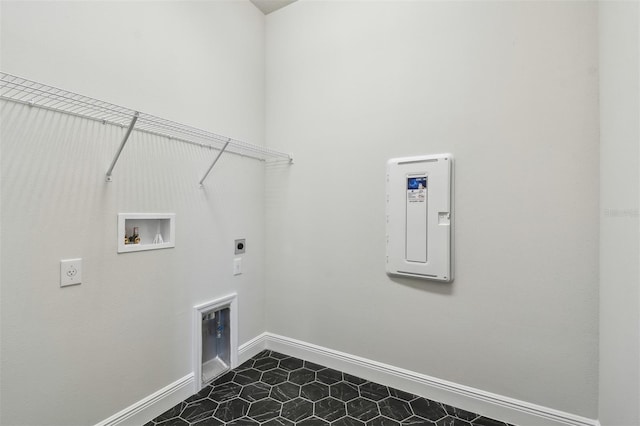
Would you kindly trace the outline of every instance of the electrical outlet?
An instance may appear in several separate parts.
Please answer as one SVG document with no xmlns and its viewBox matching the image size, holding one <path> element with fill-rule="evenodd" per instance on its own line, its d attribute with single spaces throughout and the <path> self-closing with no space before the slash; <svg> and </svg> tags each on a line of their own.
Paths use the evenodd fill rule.
<svg viewBox="0 0 640 426">
<path fill-rule="evenodd" d="M 235 254 L 244 254 L 246 249 L 246 240 L 244 239 L 238 239 L 236 240 L 235 241 Z"/>
<path fill-rule="evenodd" d="M 60 286 L 63 287 L 73 285 L 81 284 L 82 280 L 82 261 L 81 257 L 76 259 L 68 259 L 60 261 Z"/>
</svg>

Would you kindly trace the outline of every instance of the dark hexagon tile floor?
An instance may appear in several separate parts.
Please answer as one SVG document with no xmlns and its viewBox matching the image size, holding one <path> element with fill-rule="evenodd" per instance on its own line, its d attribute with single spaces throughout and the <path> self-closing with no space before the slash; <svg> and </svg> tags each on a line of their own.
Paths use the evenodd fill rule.
<svg viewBox="0 0 640 426">
<path fill-rule="evenodd" d="M 218 378 L 199 392 L 146 424 L 145 426 L 216 426 L 220 425 L 239 426 L 467 426 L 512 426 L 505 423 L 424 398 L 296 358 L 265 350 L 235 369 Z"/>
</svg>

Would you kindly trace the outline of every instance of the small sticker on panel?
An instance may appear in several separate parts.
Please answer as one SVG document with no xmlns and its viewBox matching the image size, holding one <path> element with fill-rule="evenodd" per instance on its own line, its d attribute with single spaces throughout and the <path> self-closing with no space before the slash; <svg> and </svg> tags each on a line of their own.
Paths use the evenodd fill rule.
<svg viewBox="0 0 640 426">
<path fill-rule="evenodd" d="M 422 176 L 420 177 L 411 177 L 407 178 L 407 198 L 408 202 L 413 203 L 419 202 L 417 203 L 425 202 L 426 200 L 427 176 Z"/>
<path fill-rule="evenodd" d="M 426 191 L 424 190 L 409 190 L 408 193 L 408 200 L 410 203 L 421 202 L 425 202 L 426 200 Z"/>
</svg>

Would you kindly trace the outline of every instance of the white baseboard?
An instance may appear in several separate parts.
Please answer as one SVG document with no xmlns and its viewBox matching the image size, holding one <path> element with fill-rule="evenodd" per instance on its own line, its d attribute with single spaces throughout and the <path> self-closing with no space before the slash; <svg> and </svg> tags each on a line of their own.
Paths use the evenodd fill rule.
<svg viewBox="0 0 640 426">
<path fill-rule="evenodd" d="M 144 424 L 188 398 L 194 393 L 194 388 L 195 382 L 193 372 L 174 382 L 126 408 L 118 413 L 99 423 L 95 426 L 139 426 Z"/>
<path fill-rule="evenodd" d="M 195 373 L 190 374 L 165 387 L 97 424 L 94 426 L 139 426 L 144 424 L 193 395 L 196 391 Z M 247 342 L 239 346 L 237 361 L 238 365 L 243 363 L 257 354 L 261 351 L 266 349 L 266 343 L 265 334 L 262 334 Z"/>
<path fill-rule="evenodd" d="M 264 334 L 259 335 L 247 342 L 241 345 L 238 349 L 238 364 L 240 365 L 267 348 L 266 345 L 267 340 L 266 339 L 267 333 L 262 333 Z"/>
<path fill-rule="evenodd" d="M 250 347 L 257 353 L 264 348 L 303 359 L 345 372 L 371 381 L 383 384 L 485 416 L 520 426 L 600 426 L 598 421 L 546 407 L 473 388 L 378 362 L 294 339 L 270 333 L 264 333 L 251 341 Z"/>
<path fill-rule="evenodd" d="M 520 426 L 601 426 L 597 420 L 587 418 L 455 383 L 378 362 L 272 333 L 264 333 L 239 346 L 238 351 L 238 365 L 243 363 L 263 350 L 267 349 L 310 361 L 379 383 L 486 416 Z M 191 373 L 96 425 L 97 426 L 115 426 L 142 425 L 194 394 L 195 384 L 194 374 Z"/>
</svg>

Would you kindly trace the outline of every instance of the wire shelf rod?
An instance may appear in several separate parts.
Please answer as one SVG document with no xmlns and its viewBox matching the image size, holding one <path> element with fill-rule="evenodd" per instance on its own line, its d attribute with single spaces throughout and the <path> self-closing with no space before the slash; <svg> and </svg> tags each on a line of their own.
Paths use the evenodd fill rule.
<svg viewBox="0 0 640 426">
<path fill-rule="evenodd" d="M 124 123 L 110 120 L 106 120 L 101 117 L 94 117 L 90 116 L 67 111 L 64 114 L 80 118 L 105 124 L 113 125 L 119 127 L 125 127 Z M 46 106 L 37 104 L 33 104 L 27 101 L 22 101 L 5 97 L 7 96 L 0 95 L 0 100 L 9 101 L 15 103 L 21 104 L 36 108 L 60 113 L 60 110 Z"/>
<path fill-rule="evenodd" d="M 194 128 L 182 125 L 178 123 L 166 120 L 159 119 L 156 117 L 142 114 L 136 128 L 143 128 L 148 125 L 154 127 L 158 127 L 166 130 L 167 134 L 177 134 L 188 135 L 208 141 L 212 140 L 221 144 L 225 144 L 230 138 L 217 134 Z M 271 157 L 291 158 L 286 154 L 271 150 L 269 148 L 261 147 L 236 139 L 230 139 L 234 145 L 234 148 L 241 147 L 246 150 L 252 151 L 256 153 L 266 153 Z"/>
<path fill-rule="evenodd" d="M 206 149 L 219 151 L 221 147 L 212 145 L 207 141 L 200 142 L 161 132 L 143 129 L 138 125 L 136 125 L 135 130 L 142 133 L 165 138 L 197 146 Z M 98 122 L 104 125 L 107 124 L 119 127 L 124 127 L 123 123 L 105 120 L 69 112 L 65 114 L 93 121 Z M 253 154 L 248 152 L 234 151 L 227 149 L 227 152 L 240 156 L 262 161 L 266 161 L 264 157 L 258 154 Z M 20 101 L 13 99 L 8 99 L 5 97 L 0 95 L 0 100 L 10 101 L 21 104 L 30 105 L 28 101 Z M 275 158 L 280 155 L 282 159 L 289 161 L 290 158 L 287 154 L 275 152 L 277 153 L 271 156 Z M 34 105 L 34 107 L 50 111 L 59 112 L 58 110 L 48 107 L 40 105 Z"/>
<path fill-rule="evenodd" d="M 124 139 L 108 172 L 108 177 L 113 170 L 123 147 L 132 131 L 143 132 L 220 151 L 213 164 L 217 162 L 222 152 L 226 152 L 263 161 L 270 159 L 292 162 L 292 157 L 288 154 L 179 123 L 144 113 L 96 99 L 6 73 L 0 72 L 0 99 L 25 104 L 30 106 L 63 113 L 108 124 L 124 127 L 129 126 Z"/>
<path fill-rule="evenodd" d="M 113 114 L 121 117 L 132 116 L 134 111 L 126 109 L 70 92 L 51 87 L 48 88 L 40 84 L 34 85 L 30 85 L 13 81 L 7 84 L 11 91 L 3 94 L 6 97 L 19 100 L 26 101 L 30 104 L 45 106 L 63 112 L 77 112 L 77 108 L 85 107 L 87 111 L 83 114 L 94 116 L 97 114 Z"/>
</svg>

